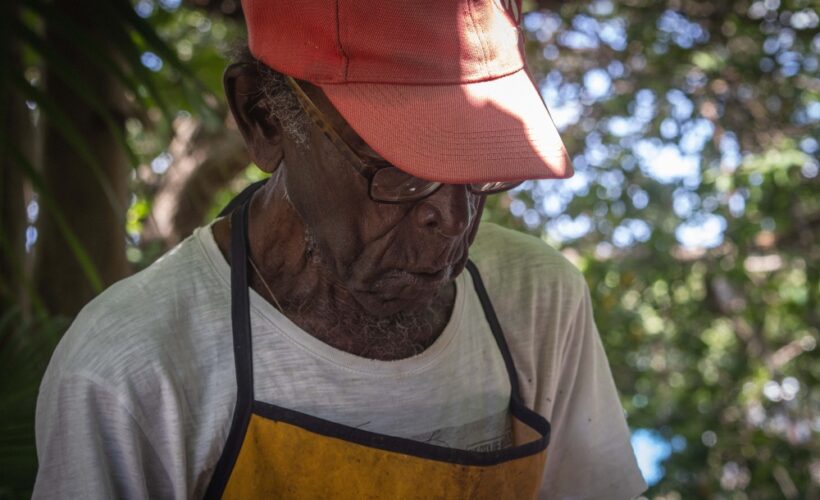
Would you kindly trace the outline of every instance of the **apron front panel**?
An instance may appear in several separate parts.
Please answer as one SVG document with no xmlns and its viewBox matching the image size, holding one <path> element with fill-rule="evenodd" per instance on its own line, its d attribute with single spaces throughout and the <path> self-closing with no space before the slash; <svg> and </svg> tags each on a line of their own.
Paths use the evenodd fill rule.
<svg viewBox="0 0 820 500">
<path fill-rule="evenodd" d="M 471 275 L 486 317 L 504 360 L 511 385 L 510 409 L 515 446 L 504 450 L 481 452 L 453 449 L 361 430 L 255 400 L 253 386 L 253 363 L 248 290 L 248 252 L 247 229 L 249 204 L 245 202 L 231 217 L 231 309 L 237 382 L 237 402 L 227 440 L 204 497 L 247 499 L 387 498 L 418 499 L 440 498 L 497 500 L 534 498 L 538 492 L 547 456 L 550 426 L 546 419 L 524 406 L 520 399 L 515 368 L 501 328 L 477 268 L 469 260 L 466 268 Z M 246 189 L 246 200 L 253 193 Z"/>
<path fill-rule="evenodd" d="M 490 465 L 466 465 L 372 447 L 347 440 L 319 434 L 287 422 L 273 420 L 254 414 L 251 418 L 241 450 L 222 498 L 273 498 L 296 499 L 337 498 L 462 498 L 467 499 L 534 498 L 537 493 L 546 457 L 546 451 Z"/>
</svg>

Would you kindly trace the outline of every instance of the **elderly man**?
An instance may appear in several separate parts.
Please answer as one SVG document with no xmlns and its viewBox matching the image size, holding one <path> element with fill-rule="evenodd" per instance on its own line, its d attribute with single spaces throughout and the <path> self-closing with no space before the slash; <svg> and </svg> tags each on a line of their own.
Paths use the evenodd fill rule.
<svg viewBox="0 0 820 500">
<path fill-rule="evenodd" d="M 227 99 L 255 164 L 272 176 L 245 191 L 226 209 L 226 216 L 201 229 L 146 270 L 110 288 L 83 310 L 61 343 L 45 376 L 38 404 L 38 452 L 41 464 L 35 488 L 36 498 L 522 498 L 632 498 L 645 489 L 629 445 L 629 434 L 592 316 L 589 293 L 579 272 L 541 241 L 479 222 L 486 196 L 511 188 L 527 178 L 566 178 L 572 171 L 563 146 L 525 68 L 516 1 L 378 2 L 313 0 L 300 2 L 244 1 L 251 51 L 225 72 Z"/>
</svg>

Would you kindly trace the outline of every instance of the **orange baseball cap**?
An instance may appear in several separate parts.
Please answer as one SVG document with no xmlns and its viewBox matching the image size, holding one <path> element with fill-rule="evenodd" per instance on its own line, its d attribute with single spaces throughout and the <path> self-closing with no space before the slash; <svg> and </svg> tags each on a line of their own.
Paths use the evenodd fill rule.
<svg viewBox="0 0 820 500">
<path fill-rule="evenodd" d="M 352 128 L 377 152 L 399 169 L 424 179 L 448 183 L 460 183 L 570 177 L 574 171 L 561 138 L 527 70 L 520 27 L 520 0 L 242 0 L 252 55 L 280 73 L 318 85 Z"/>
</svg>

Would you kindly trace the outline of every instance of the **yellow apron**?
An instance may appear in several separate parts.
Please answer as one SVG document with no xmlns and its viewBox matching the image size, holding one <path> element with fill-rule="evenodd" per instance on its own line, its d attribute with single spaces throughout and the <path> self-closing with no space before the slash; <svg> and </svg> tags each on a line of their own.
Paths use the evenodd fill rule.
<svg viewBox="0 0 820 500">
<path fill-rule="evenodd" d="M 513 424 L 514 447 L 495 451 L 472 451 L 448 448 L 402 438 L 365 431 L 255 400 L 253 392 L 253 373 L 247 271 L 247 223 L 249 202 L 232 213 L 231 255 L 232 259 L 232 325 L 238 389 L 236 406 L 228 438 L 206 492 L 205 498 L 261 499 L 266 498 L 297 499 L 338 498 L 343 499 L 430 499 L 437 498 L 470 499 L 525 499 L 537 496 L 547 454 L 550 426 L 544 418 L 524 406 L 520 399 L 516 372 L 499 324 L 477 269 L 470 261 L 467 265 L 487 319 L 505 362 L 511 385 L 510 413 Z"/>
</svg>

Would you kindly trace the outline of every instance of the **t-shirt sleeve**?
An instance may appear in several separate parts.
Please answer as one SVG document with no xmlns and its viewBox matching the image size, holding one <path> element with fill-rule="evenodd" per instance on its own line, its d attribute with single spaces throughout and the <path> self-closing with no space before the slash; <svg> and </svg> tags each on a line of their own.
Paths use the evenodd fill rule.
<svg viewBox="0 0 820 500">
<path fill-rule="evenodd" d="M 634 498 L 647 488 L 639 471 L 630 442 L 630 435 L 605 353 L 594 321 L 588 287 L 583 285 L 584 292 L 577 311 L 572 318 L 562 351 L 557 357 L 561 364 L 555 372 L 557 389 L 551 415 L 552 433 L 540 497 L 552 499 L 606 499 L 617 500 Z"/>
<path fill-rule="evenodd" d="M 71 374 L 44 378 L 38 400 L 36 418 L 37 451 L 39 466 L 33 494 L 33 499 L 70 498 L 97 499 L 123 498 L 127 499 L 174 498 L 174 490 L 168 475 L 153 447 L 124 402 L 113 391 L 106 388 L 105 383 L 86 374 Z"/>
</svg>

